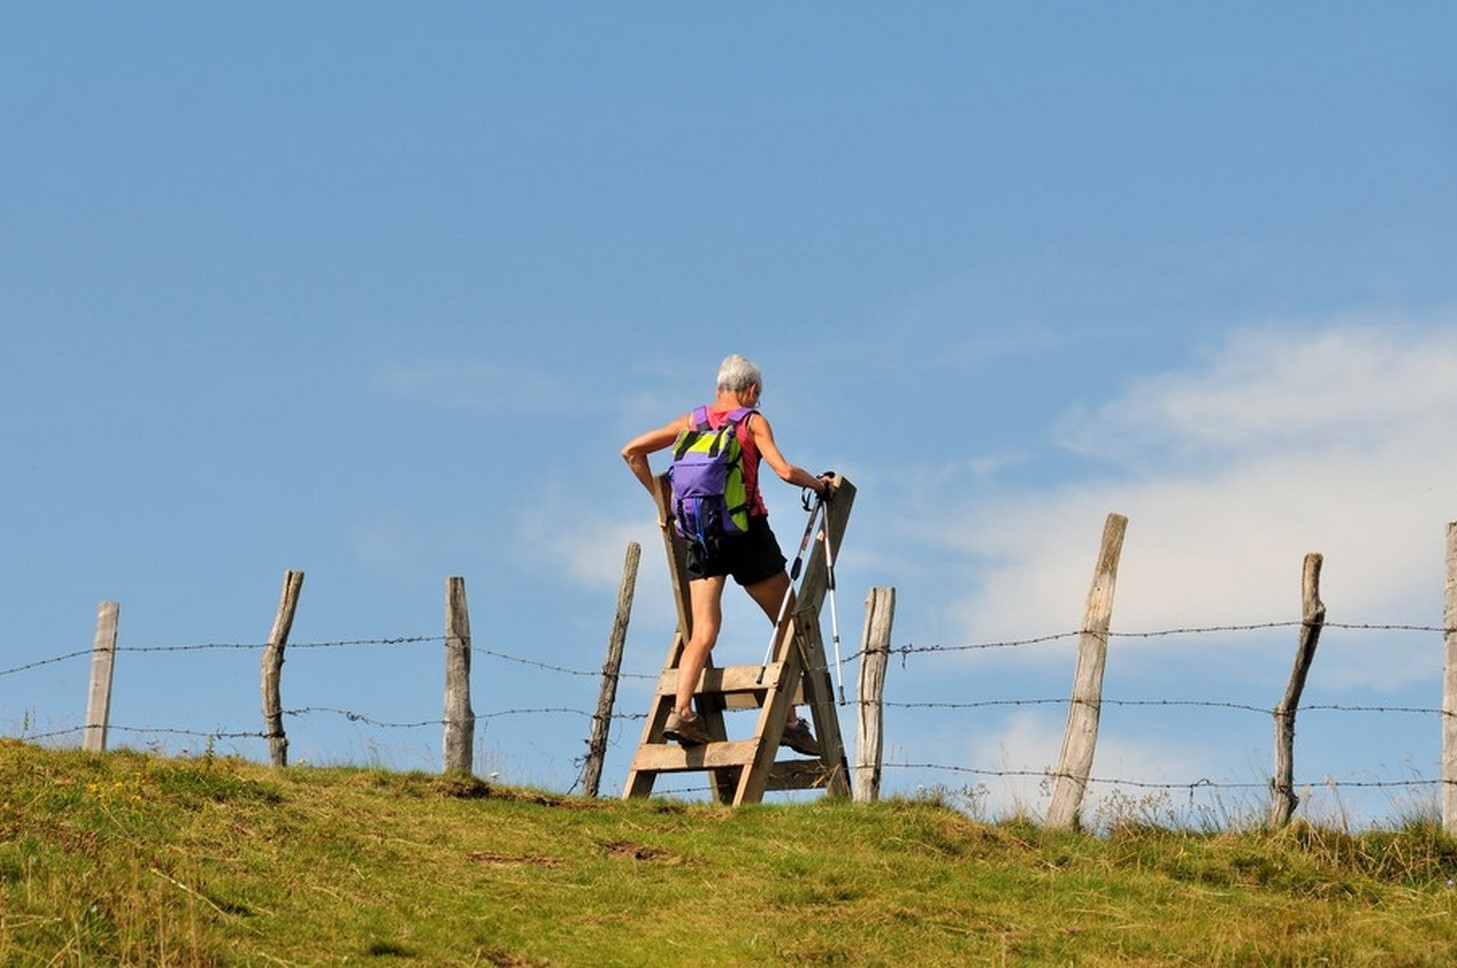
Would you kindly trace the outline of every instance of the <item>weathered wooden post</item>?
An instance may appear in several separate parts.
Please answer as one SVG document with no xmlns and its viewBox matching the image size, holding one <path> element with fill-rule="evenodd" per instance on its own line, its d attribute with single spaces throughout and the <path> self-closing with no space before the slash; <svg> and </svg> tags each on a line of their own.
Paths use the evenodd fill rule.
<svg viewBox="0 0 1457 968">
<path fill-rule="evenodd" d="M 866 600 L 867 611 L 862 641 L 858 688 L 856 766 L 853 794 L 855 802 L 877 802 L 881 783 L 883 756 L 883 706 L 885 675 L 888 662 L 895 603 L 895 588 L 871 588 Z"/>
<path fill-rule="evenodd" d="M 284 662 L 284 654 L 300 595 L 304 572 L 290 570 L 286 573 L 276 618 L 261 660 L 261 679 L 262 707 L 266 736 L 269 742 L 270 762 L 273 767 L 286 767 L 288 743 L 283 725 L 280 692 L 281 669 Z"/>
<path fill-rule="evenodd" d="M 1323 559 L 1320 554 L 1312 553 L 1305 556 L 1302 575 L 1302 625 L 1293 671 L 1283 699 L 1274 711 L 1276 767 L 1271 783 L 1273 794 L 1270 815 L 1270 825 L 1278 827 L 1288 824 L 1299 802 L 1293 788 L 1293 749 L 1296 713 L 1325 619 L 1325 607 L 1319 597 L 1319 579 Z"/>
<path fill-rule="evenodd" d="M 113 681 L 114 663 L 118 630 L 119 603 L 104 601 L 99 604 L 94 643 L 88 698 L 86 725 L 83 737 L 83 748 L 88 751 L 101 752 L 106 750 Z"/>
<path fill-rule="evenodd" d="M 602 673 L 602 681 L 597 708 L 593 718 L 587 760 L 584 772 L 584 794 L 588 797 L 598 797 L 610 727 L 641 555 L 641 546 L 636 542 L 629 542 L 620 585 L 615 617 Z"/>
<path fill-rule="evenodd" d="M 447 580 L 446 611 L 446 683 L 444 706 L 443 771 L 472 773 L 475 720 L 470 697 L 470 665 L 471 637 L 464 579 L 450 576 Z"/>
<path fill-rule="evenodd" d="M 1077 822 L 1094 758 L 1099 723 L 1108 634 L 1119 561 L 1128 518 L 1110 513 L 1106 518 L 1099 557 L 1087 601 L 1084 622 L 1079 640 L 1076 670 L 1065 735 L 1046 822 L 1053 827 L 1071 827 Z"/>
<path fill-rule="evenodd" d="M 1446 569 L 1444 622 L 1445 634 L 1444 694 L 1442 724 L 1442 772 L 1443 786 L 1442 807 L 1443 827 L 1447 834 L 1457 836 L 1457 521 L 1447 524 L 1446 543 Z"/>
</svg>

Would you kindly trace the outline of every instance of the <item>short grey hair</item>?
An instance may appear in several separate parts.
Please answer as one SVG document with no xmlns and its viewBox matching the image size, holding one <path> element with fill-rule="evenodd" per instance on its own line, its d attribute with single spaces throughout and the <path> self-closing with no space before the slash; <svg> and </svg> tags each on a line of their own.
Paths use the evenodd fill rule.
<svg viewBox="0 0 1457 968">
<path fill-rule="evenodd" d="M 717 379 L 717 390 L 730 392 L 743 391 L 756 384 L 762 385 L 762 372 L 758 366 L 739 354 L 732 354 L 723 359 Z"/>
</svg>

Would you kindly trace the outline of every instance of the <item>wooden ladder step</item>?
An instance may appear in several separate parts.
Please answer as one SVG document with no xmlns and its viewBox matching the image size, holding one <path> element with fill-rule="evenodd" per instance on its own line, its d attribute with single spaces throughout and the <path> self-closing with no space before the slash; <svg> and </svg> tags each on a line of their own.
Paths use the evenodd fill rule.
<svg viewBox="0 0 1457 968">
<path fill-rule="evenodd" d="M 669 773 L 745 767 L 752 764 L 759 743 L 757 739 L 736 741 L 722 741 L 686 748 L 673 744 L 650 744 L 640 747 L 632 763 L 632 770 L 656 773 Z M 771 770 L 767 789 L 774 791 L 821 789 L 829 787 L 834 772 L 817 758 L 777 760 Z"/>
<path fill-rule="evenodd" d="M 705 669 L 697 694 L 722 696 L 725 709 L 761 708 L 769 691 L 778 686 L 784 667 L 779 661 L 764 665 L 748 665 L 713 667 Z M 662 671 L 657 686 L 657 695 L 669 697 L 676 695 L 679 671 L 675 668 Z M 801 686 L 796 682 L 794 704 L 803 703 Z"/>
<path fill-rule="evenodd" d="M 631 768 L 636 771 L 675 772 L 745 766 L 752 764 L 759 745 L 758 739 L 716 742 L 690 747 L 682 747 L 676 744 L 646 744 L 639 747 Z"/>
</svg>

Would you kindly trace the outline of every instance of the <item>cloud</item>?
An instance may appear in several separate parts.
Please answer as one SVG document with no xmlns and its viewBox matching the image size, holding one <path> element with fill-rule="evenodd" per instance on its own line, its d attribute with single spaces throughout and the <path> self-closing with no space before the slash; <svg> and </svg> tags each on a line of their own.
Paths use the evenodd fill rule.
<svg viewBox="0 0 1457 968">
<path fill-rule="evenodd" d="M 1312 332 L 1308 327 L 1238 333 L 1194 368 L 1143 379 L 1091 411 L 1068 415 L 1059 428 L 1059 440 L 1084 466 L 1082 480 L 1015 492 L 983 490 L 939 540 L 981 563 L 977 589 L 953 609 L 973 640 L 1017 637 L 1078 627 L 1106 513 L 1129 517 L 1114 608 L 1114 629 L 1130 631 L 1299 619 L 1301 562 L 1308 551 L 1326 556 L 1321 590 L 1332 621 L 1440 624 L 1445 523 L 1457 516 L 1450 485 L 1457 473 L 1457 333 L 1443 329 L 1346 324 Z M 1394 663 L 1391 655 L 1368 654 L 1343 670 L 1347 679 L 1388 688 L 1430 676 L 1432 662 Z"/>
<path fill-rule="evenodd" d="M 1457 332 L 1412 333 L 1396 327 L 1365 324 L 1310 333 L 1274 330 L 1252 331 L 1234 336 L 1198 370 L 1157 375 L 1139 382 L 1092 413 L 1073 414 L 1060 430 L 1063 444 L 1082 455 L 1145 468 L 1151 461 L 1237 459 L 1273 453 L 1351 453 L 1425 437 L 1425 446 L 1457 440 L 1457 380 L 1451 379 L 1452 364 L 1457 361 Z"/>
<path fill-rule="evenodd" d="M 968 762 L 987 772 L 1013 774 L 986 780 L 980 806 L 992 817 L 1020 814 L 1042 817 L 1050 800 L 1052 781 L 1044 775 L 1056 771 L 1064 733 L 1065 712 L 1022 710 L 1007 715 L 996 730 L 971 740 L 967 749 Z M 1085 816 L 1096 810 L 1100 802 L 1129 798 L 1140 800 L 1149 796 L 1148 784 L 1193 784 L 1205 780 L 1228 782 L 1228 762 L 1220 763 L 1217 752 L 1206 740 L 1194 739 L 1184 743 L 1162 734 L 1155 738 L 1131 735 L 1111 729 L 1106 710 L 1091 775 L 1096 782 L 1089 786 L 1085 799 Z M 1118 785 L 1118 780 L 1141 786 Z"/>
</svg>

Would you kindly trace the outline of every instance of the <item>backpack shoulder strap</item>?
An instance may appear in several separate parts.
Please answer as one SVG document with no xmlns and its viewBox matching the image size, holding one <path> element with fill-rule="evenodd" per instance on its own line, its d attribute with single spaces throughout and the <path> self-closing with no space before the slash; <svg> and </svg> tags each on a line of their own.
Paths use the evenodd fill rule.
<svg viewBox="0 0 1457 968">
<path fill-rule="evenodd" d="M 675 442 L 673 450 L 673 458 L 675 462 L 682 459 L 691 447 L 706 434 L 712 433 L 709 422 L 707 406 L 701 406 L 694 409 L 689 416 L 688 420 L 689 426 L 680 432 Z"/>
</svg>

